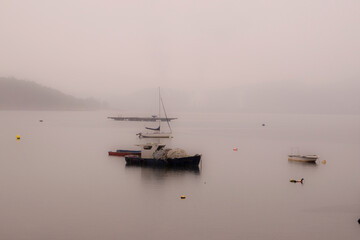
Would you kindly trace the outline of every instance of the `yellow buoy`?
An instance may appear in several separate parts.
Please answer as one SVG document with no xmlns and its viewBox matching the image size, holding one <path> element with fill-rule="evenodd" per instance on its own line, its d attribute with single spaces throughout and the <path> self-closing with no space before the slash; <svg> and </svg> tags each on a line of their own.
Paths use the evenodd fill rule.
<svg viewBox="0 0 360 240">
<path fill-rule="evenodd" d="M 181 199 L 185 199 L 186 198 L 183 194 L 181 197 Z"/>
<path fill-rule="evenodd" d="M 18 141 L 20 139 L 20 135 L 17 135 L 16 138 Z"/>
</svg>

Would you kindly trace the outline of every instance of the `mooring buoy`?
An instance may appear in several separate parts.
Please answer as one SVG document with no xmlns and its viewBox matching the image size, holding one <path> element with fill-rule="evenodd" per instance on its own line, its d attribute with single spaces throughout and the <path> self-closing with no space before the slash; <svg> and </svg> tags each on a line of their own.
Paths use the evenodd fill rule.
<svg viewBox="0 0 360 240">
<path fill-rule="evenodd" d="M 16 135 L 16 139 L 19 140 L 20 140 L 20 135 Z"/>
<path fill-rule="evenodd" d="M 185 199 L 187 198 L 183 195 L 179 198 L 184 199 Z"/>
</svg>

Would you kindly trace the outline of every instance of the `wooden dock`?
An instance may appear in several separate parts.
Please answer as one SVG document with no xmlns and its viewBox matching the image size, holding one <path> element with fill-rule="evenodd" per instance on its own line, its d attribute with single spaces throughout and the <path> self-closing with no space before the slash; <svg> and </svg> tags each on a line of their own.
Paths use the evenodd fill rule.
<svg viewBox="0 0 360 240">
<path fill-rule="evenodd" d="M 156 117 L 109 117 L 107 118 L 112 119 L 118 121 L 142 121 L 151 122 L 155 122 L 160 120 L 161 121 L 169 121 L 177 119 L 178 118 L 166 118 L 160 117 L 162 118 Z"/>
</svg>

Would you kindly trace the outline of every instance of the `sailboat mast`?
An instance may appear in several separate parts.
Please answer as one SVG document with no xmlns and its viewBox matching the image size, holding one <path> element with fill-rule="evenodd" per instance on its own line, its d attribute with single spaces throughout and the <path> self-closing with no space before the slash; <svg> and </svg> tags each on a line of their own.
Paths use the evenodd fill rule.
<svg viewBox="0 0 360 240">
<path fill-rule="evenodd" d="M 172 131 L 171 127 L 169 121 L 169 120 L 166 113 L 165 107 L 163 103 L 163 101 L 160 95 L 160 100 L 163 108 L 164 114 L 166 118 L 167 123 L 171 133 Z"/>
<path fill-rule="evenodd" d="M 161 112 L 160 113 L 161 105 L 160 106 L 161 102 L 160 98 L 161 100 L 160 95 L 160 87 L 158 87 L 158 92 L 159 106 L 159 119 L 161 116 L 160 114 Z"/>
<path fill-rule="evenodd" d="M 158 87 L 158 91 L 159 97 L 158 95 L 159 99 L 159 116 L 158 114 L 159 120 L 159 131 L 160 133 L 161 118 L 161 98 L 160 91 L 160 87 Z"/>
</svg>

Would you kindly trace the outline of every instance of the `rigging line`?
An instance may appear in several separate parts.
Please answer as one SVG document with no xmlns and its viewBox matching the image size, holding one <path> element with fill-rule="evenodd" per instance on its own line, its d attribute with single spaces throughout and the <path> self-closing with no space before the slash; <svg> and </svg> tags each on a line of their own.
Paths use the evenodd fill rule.
<svg viewBox="0 0 360 240">
<path fill-rule="evenodd" d="M 159 97 L 158 95 L 159 99 L 159 114 L 158 112 L 159 116 L 158 114 L 159 121 L 158 119 L 159 123 L 159 128 L 158 126 L 160 132 L 161 124 L 161 108 L 160 104 L 161 100 L 160 87 L 158 87 L 158 91 Z"/>
<path fill-rule="evenodd" d="M 160 95 L 160 99 L 163 109 L 167 122 L 167 123 L 169 127 L 171 133 L 172 131 L 172 130 L 167 116 L 165 108 L 163 102 L 162 98 Z"/>
</svg>

